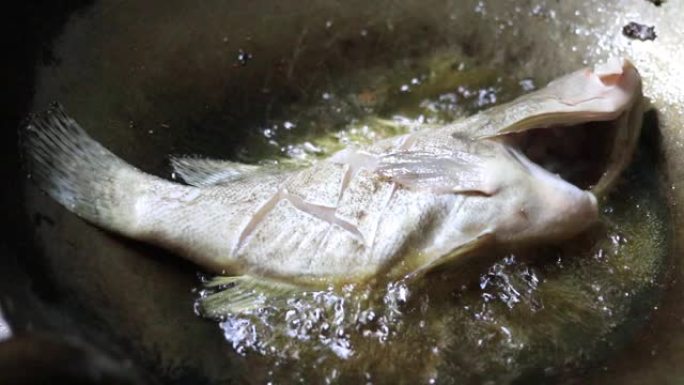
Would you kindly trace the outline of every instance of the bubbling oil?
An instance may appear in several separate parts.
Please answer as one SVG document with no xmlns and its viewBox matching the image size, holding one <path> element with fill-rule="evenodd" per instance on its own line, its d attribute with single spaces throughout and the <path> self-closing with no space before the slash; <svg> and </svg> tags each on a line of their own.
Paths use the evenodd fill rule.
<svg viewBox="0 0 684 385">
<path fill-rule="evenodd" d="M 343 288 L 298 293 L 285 298 L 265 298 L 261 308 L 241 314 L 227 314 L 218 323 L 225 339 L 251 368 L 251 383 L 418 383 L 435 384 L 542 382 L 601 360 L 631 339 L 658 302 L 667 263 L 669 225 L 658 174 L 653 174 L 654 158 L 643 148 L 616 191 L 602 202 L 602 224 L 588 233 L 564 244 L 488 257 L 489 263 L 469 277 L 450 271 L 435 273 L 418 282 L 392 281 L 379 288 L 353 284 Z M 455 63 L 452 54 L 441 53 L 412 65 L 363 73 L 321 92 L 320 100 L 290 107 L 284 119 L 274 120 L 241 155 L 243 161 L 307 165 L 347 145 L 362 144 L 417 129 L 426 124 L 442 124 L 534 88 L 533 80 L 500 78 L 490 69 L 483 69 L 465 60 Z"/>
</svg>

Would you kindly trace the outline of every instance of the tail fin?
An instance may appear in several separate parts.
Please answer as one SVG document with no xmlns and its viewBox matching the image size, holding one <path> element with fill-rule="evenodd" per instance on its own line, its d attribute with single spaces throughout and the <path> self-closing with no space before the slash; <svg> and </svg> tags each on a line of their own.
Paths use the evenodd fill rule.
<svg viewBox="0 0 684 385">
<path fill-rule="evenodd" d="M 135 216 L 131 210 L 135 187 L 149 177 L 125 162 L 88 136 L 75 120 L 69 117 L 59 105 L 55 104 L 46 112 L 33 117 L 22 134 L 22 143 L 29 175 L 42 190 L 71 211 L 89 221 L 106 228 L 125 234 Z"/>
<path fill-rule="evenodd" d="M 98 226 L 131 238 L 162 246 L 210 269 L 220 271 L 235 263 L 230 253 L 232 243 L 225 238 L 234 212 L 226 203 L 225 194 L 204 194 L 201 188 L 174 183 L 142 172 L 119 158 L 87 135 L 83 129 L 58 106 L 54 106 L 45 113 L 35 116 L 23 131 L 22 137 L 26 163 L 32 178 L 40 188 L 75 214 Z"/>
</svg>

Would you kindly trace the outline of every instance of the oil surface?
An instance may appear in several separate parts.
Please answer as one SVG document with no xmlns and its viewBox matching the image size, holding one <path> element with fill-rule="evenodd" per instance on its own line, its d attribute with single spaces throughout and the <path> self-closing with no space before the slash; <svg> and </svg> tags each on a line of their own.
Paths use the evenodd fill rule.
<svg viewBox="0 0 684 385">
<path fill-rule="evenodd" d="M 42 110 L 47 102 L 60 100 L 99 141 L 138 167 L 168 177 L 166 155 L 190 154 L 246 161 L 310 162 L 346 143 L 362 142 L 412 129 L 416 120 L 438 124 L 507 99 L 563 73 L 615 53 L 630 52 L 648 83 L 645 90 L 678 131 L 682 94 L 676 66 L 663 67 L 672 53 L 680 41 L 676 23 L 652 45 L 622 44 L 620 28 L 630 17 L 672 15 L 670 2 L 658 9 L 643 1 L 604 2 L 510 1 L 347 1 L 344 5 L 324 0 L 282 4 L 266 0 L 247 3 L 220 0 L 198 6 L 182 1 L 104 1 L 71 19 L 50 60 L 39 66 L 34 110 Z M 444 273 L 411 288 L 400 282 L 372 294 L 359 287 L 344 293 L 307 294 L 248 317 L 226 319 L 220 326 L 192 315 L 193 287 L 199 286 L 192 267 L 175 256 L 118 239 L 87 225 L 29 188 L 26 196 L 30 217 L 47 219 L 35 223 L 36 240 L 45 258 L 33 264 L 46 272 L 41 276 L 32 271 L 34 289 L 56 310 L 52 317 L 80 331 L 104 349 L 116 350 L 162 383 L 289 383 L 301 381 L 361 382 L 524 383 L 555 380 L 556 375 L 584 384 L 583 368 L 596 367 L 602 358 L 615 356 L 659 303 L 670 230 L 663 192 L 652 153 L 643 149 L 639 158 L 604 207 L 606 222 L 592 239 L 534 254 L 501 255 L 466 281 Z M 664 320 L 666 335 L 653 331 L 655 343 L 645 342 L 647 354 L 628 356 L 614 364 L 623 379 L 642 366 L 641 379 L 660 375 L 676 381 L 681 360 L 667 361 L 681 354 L 681 301 L 676 294 Z M 682 149 L 681 140 L 667 140 L 665 147 Z M 391 126 L 378 124 L 377 118 L 392 120 Z M 652 357 L 651 345 L 663 347 Z"/>
</svg>

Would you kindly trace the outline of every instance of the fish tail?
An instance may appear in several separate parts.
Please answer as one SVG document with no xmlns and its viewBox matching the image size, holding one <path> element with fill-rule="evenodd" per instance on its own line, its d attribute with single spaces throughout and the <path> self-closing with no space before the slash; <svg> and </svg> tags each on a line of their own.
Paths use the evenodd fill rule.
<svg viewBox="0 0 684 385">
<path fill-rule="evenodd" d="M 33 116 L 22 133 L 21 138 L 25 161 L 31 179 L 45 192 L 55 200 L 79 216 L 100 226 L 122 233 L 131 228 L 131 221 L 134 217 L 134 193 L 146 175 L 119 158 L 90 137 L 75 120 L 68 116 L 60 105 L 55 104 L 46 112 Z"/>
</svg>

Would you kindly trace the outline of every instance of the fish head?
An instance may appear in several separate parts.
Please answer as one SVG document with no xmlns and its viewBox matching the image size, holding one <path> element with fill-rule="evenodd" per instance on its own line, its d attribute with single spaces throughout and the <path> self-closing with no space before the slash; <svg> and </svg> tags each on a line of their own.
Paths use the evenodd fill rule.
<svg viewBox="0 0 684 385">
<path fill-rule="evenodd" d="M 543 88 L 481 113 L 482 124 L 476 137 L 480 140 L 496 142 L 500 146 L 499 154 L 486 170 L 493 192 L 488 203 L 494 210 L 488 221 L 491 231 L 500 242 L 520 244 L 553 241 L 571 237 L 586 229 L 599 219 L 597 198 L 605 194 L 616 182 L 633 155 L 641 129 L 644 102 L 640 75 L 632 63 L 626 59 L 613 58 L 592 68 L 585 68 L 556 79 Z"/>
<path fill-rule="evenodd" d="M 641 129 L 644 105 L 640 75 L 629 59 L 613 58 L 606 62 L 568 74 L 553 81 L 543 88 L 520 97 L 511 102 L 497 106 L 482 113 L 482 124 L 474 136 L 481 138 L 500 140 L 522 151 L 532 161 L 555 173 L 561 174 L 563 178 L 600 196 L 605 195 L 615 184 L 619 176 L 632 158 Z"/>
<path fill-rule="evenodd" d="M 587 229 L 598 220 L 599 214 L 597 198 L 592 192 L 579 188 L 531 161 L 518 150 L 498 141 L 486 140 L 470 146 L 477 153 L 472 175 L 465 174 L 471 167 L 460 167 L 459 177 L 467 182 L 461 184 L 459 192 L 451 197 L 462 196 L 449 201 L 452 208 L 440 223 L 440 228 L 435 234 L 420 263 L 419 272 L 428 271 L 440 266 L 449 264 L 453 261 L 462 261 L 465 254 L 476 255 L 493 242 L 505 248 L 536 245 L 568 239 Z M 420 170 L 426 170 L 432 164 L 424 163 Z M 448 178 L 430 178 L 430 181 L 441 181 Z M 437 192 L 447 191 L 440 187 Z M 450 174 L 441 167 L 446 176 Z"/>
</svg>

